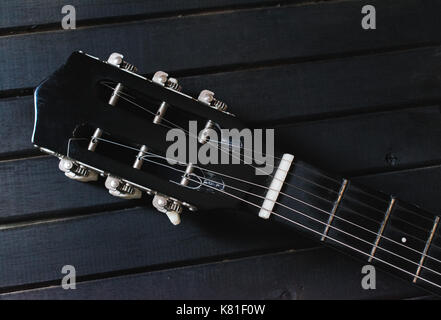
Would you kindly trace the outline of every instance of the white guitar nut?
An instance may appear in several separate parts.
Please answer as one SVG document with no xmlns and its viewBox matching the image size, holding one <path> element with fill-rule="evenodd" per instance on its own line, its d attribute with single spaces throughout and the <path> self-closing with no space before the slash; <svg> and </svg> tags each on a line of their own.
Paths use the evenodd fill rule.
<svg viewBox="0 0 441 320">
<path fill-rule="evenodd" d="M 259 217 L 267 219 L 269 218 L 273 210 L 275 204 L 279 195 L 289 170 L 294 159 L 294 156 L 290 154 L 284 154 L 280 162 L 277 170 L 274 175 L 273 179 L 268 190 L 266 194 L 265 199 L 259 212 Z"/>
</svg>

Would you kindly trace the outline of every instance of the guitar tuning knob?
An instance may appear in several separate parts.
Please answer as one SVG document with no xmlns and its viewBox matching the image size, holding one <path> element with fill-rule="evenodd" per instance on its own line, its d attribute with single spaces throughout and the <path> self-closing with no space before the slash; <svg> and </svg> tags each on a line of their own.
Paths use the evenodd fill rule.
<svg viewBox="0 0 441 320">
<path fill-rule="evenodd" d="M 137 199 L 141 198 L 142 194 L 142 192 L 138 189 L 132 186 L 128 183 L 123 181 L 120 179 L 110 175 L 106 178 L 105 185 L 105 187 L 108 189 L 110 194 L 114 196 L 126 199 Z"/>
<path fill-rule="evenodd" d="M 153 205 L 158 211 L 166 214 L 170 221 L 173 225 L 177 225 L 181 223 L 180 215 L 181 211 L 182 213 L 182 206 L 179 202 L 161 194 L 156 194 L 153 199 L 152 202 Z"/>
<path fill-rule="evenodd" d="M 199 95 L 198 100 L 203 103 L 217 110 L 222 111 L 226 111 L 228 107 L 225 103 L 221 101 L 216 99 L 214 96 L 214 92 L 213 92 L 209 90 L 202 90 Z"/>
<path fill-rule="evenodd" d="M 98 179 L 98 173 L 78 164 L 74 161 L 68 158 L 64 157 L 60 158 L 59 169 L 64 172 L 67 177 L 74 180 L 82 182 L 95 181 Z"/>
<path fill-rule="evenodd" d="M 177 91 L 181 91 L 183 89 L 182 88 L 178 83 L 177 79 L 169 77 L 170 76 L 166 73 L 162 71 L 159 71 L 154 74 L 152 81 L 160 85 L 173 90 Z M 168 107 L 169 106 L 167 102 L 163 101 L 160 105 L 153 120 L 154 125 L 155 124 L 160 124 L 163 118 Z"/>
<path fill-rule="evenodd" d="M 122 69 L 132 72 L 137 72 L 137 68 L 133 65 L 123 60 L 123 55 L 115 52 L 110 55 L 107 61 L 108 63 L 116 66 Z"/>
<path fill-rule="evenodd" d="M 177 79 L 170 77 L 169 76 L 166 72 L 161 71 L 157 71 L 152 78 L 152 81 L 163 86 L 177 91 L 181 91 L 183 89 L 182 88 L 178 83 Z"/>
</svg>

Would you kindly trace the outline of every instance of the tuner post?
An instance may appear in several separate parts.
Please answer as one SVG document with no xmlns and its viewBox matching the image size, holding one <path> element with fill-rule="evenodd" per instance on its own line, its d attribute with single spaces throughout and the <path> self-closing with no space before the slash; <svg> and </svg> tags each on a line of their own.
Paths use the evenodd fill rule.
<svg viewBox="0 0 441 320">
<path fill-rule="evenodd" d="M 89 151 L 95 151 L 96 148 L 98 144 L 99 140 L 104 132 L 99 128 L 97 128 L 94 133 L 89 143 L 88 148 Z"/>
<path fill-rule="evenodd" d="M 118 101 L 120 96 L 122 92 L 124 87 L 123 86 L 121 83 L 118 83 L 114 89 L 110 98 L 108 104 L 112 106 L 115 106 Z"/>
<path fill-rule="evenodd" d="M 147 146 L 143 145 L 142 145 L 136 157 L 136 159 L 133 165 L 133 168 L 140 170 L 142 166 L 144 161 L 143 158 L 146 154 L 148 150 Z"/>
<path fill-rule="evenodd" d="M 209 138 L 210 130 L 214 130 L 214 122 L 210 120 L 208 120 L 203 130 L 202 129 L 198 137 L 198 141 L 199 143 L 204 144 L 208 142 L 209 140 Z"/>
<path fill-rule="evenodd" d="M 182 88 L 178 83 L 177 79 L 171 77 L 166 73 L 162 71 L 159 71 L 154 74 L 152 81 L 160 85 L 175 91 L 180 91 L 183 89 Z M 160 124 L 169 106 L 168 102 L 163 101 L 160 105 L 153 120 L 154 125 L 155 124 Z"/>
<path fill-rule="evenodd" d="M 188 186 L 188 185 L 190 181 L 190 177 L 194 170 L 194 167 L 192 163 L 189 163 L 187 166 L 187 167 L 184 174 L 181 179 L 180 184 L 183 186 Z"/>
</svg>

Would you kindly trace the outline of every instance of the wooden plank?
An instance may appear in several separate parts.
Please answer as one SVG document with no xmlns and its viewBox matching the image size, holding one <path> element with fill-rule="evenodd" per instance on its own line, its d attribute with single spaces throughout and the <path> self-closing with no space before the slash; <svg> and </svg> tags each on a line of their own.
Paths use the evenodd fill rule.
<svg viewBox="0 0 441 320">
<path fill-rule="evenodd" d="M 441 80 L 438 75 L 441 64 L 439 57 L 441 46 L 368 55 L 276 66 L 232 72 L 224 72 L 212 75 L 183 78 L 181 82 L 185 91 L 197 96 L 200 89 L 210 88 L 230 106 L 231 110 L 239 117 L 249 122 L 277 124 L 301 121 L 306 119 L 323 118 L 378 110 L 384 108 L 399 108 L 403 106 L 421 105 L 425 102 L 438 102 L 441 98 L 440 90 Z"/>
<path fill-rule="evenodd" d="M 75 290 L 63 290 L 59 284 L 49 287 L 0 295 L 0 299 L 205 299 L 253 299 L 257 300 L 278 299 L 284 300 L 323 299 L 376 299 L 393 298 L 398 299 L 414 297 L 425 293 L 422 290 L 380 271 L 376 272 L 376 290 L 364 290 L 361 286 L 362 275 L 361 270 L 365 263 L 355 261 L 346 256 L 326 248 L 281 253 L 229 261 L 173 269 L 155 272 L 137 274 L 84 282 L 78 282 Z"/>
<path fill-rule="evenodd" d="M 423 101 L 427 103 L 441 99 L 441 82 L 437 71 L 441 66 L 439 55 L 440 47 L 428 48 L 318 62 L 294 64 L 186 77 L 179 78 L 186 93 L 197 96 L 200 90 L 206 88 L 213 89 L 218 97 L 228 103 L 232 112 L 245 121 L 256 122 L 302 121 L 306 118 L 322 118 L 377 110 L 383 108 L 398 108 L 402 106 L 424 106 Z M 439 147 L 436 142 L 439 135 L 439 127 L 436 122 L 439 117 L 435 107 L 395 114 L 379 114 L 367 116 L 364 124 L 363 116 L 355 117 L 352 126 L 349 122 L 353 118 L 331 120 L 327 122 L 301 123 L 287 130 L 294 150 L 314 160 L 314 155 L 321 150 L 320 157 L 336 143 L 346 143 L 345 147 L 354 141 L 353 136 L 364 136 L 365 141 L 372 134 L 379 136 L 383 146 L 370 145 L 362 150 L 363 145 L 356 146 L 361 153 L 355 154 L 355 158 L 347 158 L 348 152 L 335 154 L 339 159 L 331 159 L 324 164 L 336 171 L 358 170 L 362 168 L 387 166 L 383 158 L 373 158 L 385 154 L 386 144 L 397 147 L 407 140 L 396 138 L 408 136 L 416 149 L 400 158 L 401 163 L 410 163 L 439 157 Z M 0 100 L 0 136 L 9 138 L 0 140 L 0 156 L 28 152 L 33 149 L 29 139 L 32 133 L 34 114 L 32 97 L 20 97 Z M 421 152 L 416 137 L 434 137 L 429 139 L 422 138 L 421 142 L 427 152 Z M 378 124 L 368 127 L 377 117 L 381 117 Z M 388 130 L 387 125 L 392 125 L 397 131 Z M 407 127 L 416 129 L 414 136 Z M 366 130 L 358 130 L 360 124 Z M 379 129 L 376 133 L 372 128 Z M 399 121 L 404 121 L 400 127 Z M 318 133 L 311 134 L 316 129 Z M 341 163 L 340 158 L 346 158 Z"/>
<path fill-rule="evenodd" d="M 428 107 L 342 118 L 301 124 L 280 128 L 275 136 L 286 145 L 281 150 L 294 153 L 299 157 L 317 164 L 334 172 L 345 172 L 375 169 L 392 170 L 441 158 L 441 148 L 438 142 L 441 138 L 441 129 L 439 125 L 441 118 L 438 106 Z M 102 206 L 112 205 L 124 205 L 129 203 L 109 195 L 102 185 L 104 181 L 83 184 L 66 178 L 58 169 L 58 160 L 51 157 L 45 157 L 29 160 L 8 161 L 0 162 L 0 178 L 7 187 L 0 197 L 3 204 L 0 208 L 0 219 L 23 217 L 32 214 L 51 215 L 55 211 L 61 211 L 73 208 L 80 210 L 88 210 Z M 437 179 L 430 180 L 434 189 Z M 9 133 L 6 137 L 16 137 Z M 429 193 L 422 193 L 423 198 Z M 438 172 L 437 168 L 433 168 L 434 172 Z M 19 124 L 16 128 L 22 129 Z"/>
<path fill-rule="evenodd" d="M 180 14 L 196 10 L 213 9 L 227 7 L 234 7 L 248 5 L 279 3 L 281 1 L 271 0 L 206 0 L 202 2 L 197 0 L 184 1 L 174 0 L 165 2 L 163 1 L 153 1 L 131 0 L 127 1 L 113 0 L 96 0 L 92 2 L 85 0 L 72 0 L 68 3 L 76 8 L 77 27 L 81 26 L 83 20 L 94 20 L 99 19 L 132 16 L 133 19 L 138 16 L 155 16 L 175 13 Z M 61 26 L 61 20 L 64 15 L 61 12 L 62 7 L 68 4 L 64 1 L 58 0 L 49 2 L 44 0 L 5 0 L 2 4 L 2 11 L 0 11 L 0 28 L 15 28 L 25 26 L 32 26 L 34 30 L 37 25 L 58 23 Z"/>
<path fill-rule="evenodd" d="M 183 214 L 182 222 L 178 227 L 171 224 L 166 216 L 148 208 L 137 208 L 107 213 L 92 215 L 70 220 L 65 220 L 14 227 L 7 229 L 0 229 L 0 257 L 0 288 L 57 280 L 61 275 L 62 266 L 68 264 L 76 266 L 78 276 L 83 276 L 136 268 L 155 268 L 201 260 L 223 259 L 247 253 L 274 250 L 278 248 L 303 248 L 311 246 L 311 242 L 295 234 L 288 228 L 283 228 L 252 215 L 221 212 Z"/>
<path fill-rule="evenodd" d="M 82 277 L 141 268 L 148 270 L 188 264 L 203 259 L 211 260 L 227 256 L 232 257 L 262 251 L 268 252 L 282 248 L 304 248 L 313 246 L 312 241 L 307 241 L 289 228 L 260 219 L 252 215 L 241 215 L 234 212 L 184 213 L 182 224 L 178 227 L 171 225 L 165 216 L 154 211 L 149 206 L 105 213 L 88 215 L 77 218 L 45 221 L 36 221 L 30 224 L 16 225 L 3 225 L 0 229 L 0 254 L 1 258 L 0 263 L 0 287 L 15 287 L 27 284 L 54 281 L 61 277 L 60 270 L 63 265 L 71 264 L 77 267 L 78 275 Z M 441 166 L 428 169 L 420 169 L 427 172 L 424 187 L 415 188 L 422 174 L 408 175 L 408 171 L 403 172 L 407 178 L 400 177 L 400 171 L 387 177 L 389 186 L 397 196 L 408 200 L 407 195 L 412 193 L 418 204 L 435 212 L 441 211 L 438 197 L 429 197 L 424 194 L 431 189 L 431 195 L 439 194 L 440 184 Z M 374 188 L 378 188 L 384 185 L 383 175 L 379 175 L 379 179 L 375 182 L 375 175 L 368 181 L 359 177 L 355 182 L 362 182 Z M 47 195 L 47 199 L 48 211 L 57 199 L 53 193 Z M 59 185 L 60 193 L 66 192 Z M 32 202 L 27 210 L 32 210 Z M 71 202 L 65 206 L 74 206 Z"/>
<path fill-rule="evenodd" d="M 64 62 L 69 54 L 75 50 L 82 50 L 96 56 L 105 57 L 111 52 L 118 51 L 127 54 L 127 59 L 139 67 L 141 73 L 151 73 L 160 68 L 170 71 L 209 68 L 228 65 L 233 66 L 259 63 L 263 61 L 272 62 L 329 56 L 343 53 L 390 49 L 396 47 L 424 45 L 439 42 L 441 36 L 438 31 L 441 23 L 438 15 L 441 3 L 435 0 L 426 0 L 423 6 L 418 0 L 404 0 L 399 2 L 393 0 L 353 1 L 322 2 L 299 6 L 295 5 L 180 17 L 173 19 L 158 19 L 85 28 L 67 31 L 46 32 L 0 37 L 0 53 L 4 61 L 9 62 L 0 65 L 0 72 L 5 80 L 0 85 L 0 90 L 34 87 L 58 66 Z M 361 7 L 368 3 L 376 6 L 381 27 L 373 31 L 366 31 L 360 27 L 361 16 Z M 48 44 L 58 43 L 57 50 L 48 50 Z M 33 52 L 27 56 L 22 52 Z"/>
<path fill-rule="evenodd" d="M 7 156 L 17 153 L 26 153 L 35 150 L 31 142 L 34 120 L 33 98 L 28 96 L 23 97 L 0 99 L 0 138 L 0 155 Z"/>
<path fill-rule="evenodd" d="M 427 107 L 411 108 L 398 111 L 381 112 L 302 123 L 276 128 L 276 138 L 286 146 L 278 149 L 295 154 L 299 158 L 325 169 L 343 174 L 349 174 L 353 172 L 371 172 L 375 170 L 395 170 L 412 166 L 423 165 L 428 162 L 441 160 L 441 116 L 440 107 L 436 105 Z"/>
<path fill-rule="evenodd" d="M 0 175 L 4 185 L 0 199 L 0 222 L 8 218 L 22 218 L 25 216 L 37 215 L 48 216 L 60 211 L 74 209 L 78 211 L 86 209 L 102 210 L 108 208 L 109 205 L 126 204 L 129 202 L 109 195 L 102 182 L 98 183 L 81 183 L 68 179 L 58 168 L 58 159 L 51 157 L 43 157 L 25 160 L 9 161 L 0 162 Z"/>
<path fill-rule="evenodd" d="M 416 204 L 432 212 L 439 214 L 441 210 L 440 198 L 441 190 L 441 166 L 437 165 L 431 167 L 411 169 L 395 172 L 388 172 L 363 176 L 355 178 L 354 180 L 367 186 L 373 187 L 390 194 L 393 194 L 400 198 L 404 199 L 408 202 Z"/>
</svg>

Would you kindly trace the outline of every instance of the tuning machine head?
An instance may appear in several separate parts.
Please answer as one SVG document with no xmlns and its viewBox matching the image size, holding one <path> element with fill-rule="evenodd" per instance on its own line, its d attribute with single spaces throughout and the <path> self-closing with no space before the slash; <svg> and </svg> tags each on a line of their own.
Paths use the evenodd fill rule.
<svg viewBox="0 0 441 320">
<path fill-rule="evenodd" d="M 141 190 L 138 189 L 134 187 L 128 183 L 123 181 L 123 180 L 113 176 L 109 175 L 106 179 L 105 183 L 105 187 L 108 189 L 110 194 L 114 196 L 126 199 L 137 199 L 141 198 L 142 194 Z"/>
<path fill-rule="evenodd" d="M 137 72 L 137 68 L 133 65 L 123 60 L 123 55 L 115 52 L 110 55 L 107 61 L 108 63 L 118 67 L 125 70 L 132 72 Z"/>
<path fill-rule="evenodd" d="M 217 110 L 224 112 L 227 110 L 228 106 L 223 102 L 219 100 L 214 97 L 215 93 L 209 90 L 202 90 L 199 95 L 198 98 L 199 101 Z"/>
<path fill-rule="evenodd" d="M 158 211 L 166 214 L 170 221 L 173 225 L 177 225 L 181 223 L 180 215 L 181 211 L 182 213 L 182 206 L 180 202 L 175 200 L 173 200 L 166 196 L 161 194 L 156 194 L 153 198 L 152 203 L 153 205 Z"/>
<path fill-rule="evenodd" d="M 85 182 L 94 181 L 98 180 L 98 173 L 81 165 L 77 163 L 72 159 L 65 157 L 61 157 L 59 164 L 59 169 L 64 172 L 67 177 L 76 181 Z"/>
</svg>

